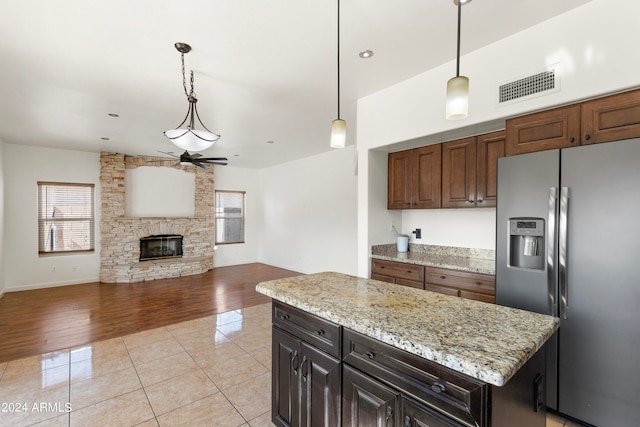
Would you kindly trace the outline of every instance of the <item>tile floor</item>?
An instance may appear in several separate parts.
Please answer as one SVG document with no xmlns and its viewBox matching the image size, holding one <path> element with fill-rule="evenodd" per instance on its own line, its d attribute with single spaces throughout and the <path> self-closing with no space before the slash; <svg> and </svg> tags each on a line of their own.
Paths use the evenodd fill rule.
<svg viewBox="0 0 640 427">
<path fill-rule="evenodd" d="M 256 306 L 73 348 L 0 364 L 0 426 L 137 426 L 141 427 L 162 426 L 270 426 L 271 376 L 271 314 L 270 303 Z M 551 414 L 546 427 L 577 426 Z"/>
<path fill-rule="evenodd" d="M 0 426 L 6 426 L 197 426 L 270 426 L 271 374 L 271 316 L 270 303 L 247 308 L 82 346 L 0 364 Z"/>
</svg>

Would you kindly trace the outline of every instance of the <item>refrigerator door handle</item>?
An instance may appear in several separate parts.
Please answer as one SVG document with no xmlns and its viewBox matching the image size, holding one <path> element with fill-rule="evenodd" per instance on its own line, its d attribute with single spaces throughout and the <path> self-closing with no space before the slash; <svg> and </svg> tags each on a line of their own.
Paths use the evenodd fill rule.
<svg viewBox="0 0 640 427">
<path fill-rule="evenodd" d="M 567 319 L 569 306 L 568 295 L 567 266 L 567 233 L 569 189 L 568 187 L 562 187 L 560 195 L 560 205 L 559 220 L 558 241 L 559 251 L 558 255 L 559 265 L 559 296 L 560 302 L 559 313 L 559 317 L 563 319 Z"/>
<path fill-rule="evenodd" d="M 556 305 L 555 294 L 557 273 L 555 263 L 555 247 L 556 225 L 557 195 L 557 187 L 550 187 L 549 191 L 547 233 L 547 258 L 546 262 L 547 266 L 548 306 L 548 315 L 556 315 Z"/>
</svg>

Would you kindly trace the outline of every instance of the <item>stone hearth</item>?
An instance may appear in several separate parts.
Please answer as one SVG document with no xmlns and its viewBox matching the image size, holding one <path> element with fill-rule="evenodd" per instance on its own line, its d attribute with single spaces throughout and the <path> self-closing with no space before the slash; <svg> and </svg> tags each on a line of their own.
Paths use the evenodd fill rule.
<svg viewBox="0 0 640 427">
<path fill-rule="evenodd" d="M 100 281 L 107 283 L 128 283 L 198 274 L 205 272 L 213 268 L 214 224 L 214 191 L 213 168 L 206 169 L 181 166 L 177 161 L 127 156 L 123 154 L 102 152 L 101 157 L 101 252 Z M 171 167 L 191 172 L 195 171 L 195 216 L 175 218 L 139 218 L 125 217 L 125 169 L 141 166 Z M 139 261 L 140 253 L 139 239 L 148 235 L 173 234 L 183 235 L 183 257 L 148 261 Z"/>
</svg>

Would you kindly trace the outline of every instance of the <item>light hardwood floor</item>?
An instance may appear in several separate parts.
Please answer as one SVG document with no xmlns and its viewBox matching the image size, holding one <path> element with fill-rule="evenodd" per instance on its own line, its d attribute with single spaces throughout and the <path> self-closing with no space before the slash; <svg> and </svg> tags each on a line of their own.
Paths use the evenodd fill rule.
<svg viewBox="0 0 640 427">
<path fill-rule="evenodd" d="M 300 273 L 259 263 L 217 268 L 199 275 L 129 284 L 114 284 L 94 283 L 7 293 L 0 299 L 0 362 L 71 347 L 134 333 L 167 325 L 270 302 L 270 298 L 255 292 L 255 285 L 262 281 L 294 276 Z"/>
</svg>

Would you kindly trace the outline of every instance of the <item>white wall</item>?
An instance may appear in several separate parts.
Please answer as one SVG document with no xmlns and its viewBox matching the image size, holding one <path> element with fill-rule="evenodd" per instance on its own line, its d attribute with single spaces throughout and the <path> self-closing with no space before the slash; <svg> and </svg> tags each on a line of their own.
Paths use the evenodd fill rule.
<svg viewBox="0 0 640 427">
<path fill-rule="evenodd" d="M 4 217 L 5 230 L 4 237 L 5 284 L 7 291 L 12 291 L 78 283 L 99 281 L 99 259 L 100 237 L 99 229 L 100 213 L 100 166 L 99 153 L 92 153 L 8 144 L 4 145 L 4 204 L 5 208 Z M 37 214 L 37 181 L 95 183 L 96 223 L 96 253 L 38 256 Z"/>
<path fill-rule="evenodd" d="M 637 18 L 640 14 L 640 3 L 629 0 L 594 0 L 585 5 L 481 49 L 461 57 L 461 74 L 470 77 L 470 116 L 462 121 L 448 121 L 444 120 L 446 81 L 454 75 L 455 63 L 451 62 L 364 98 L 358 101 L 357 144 L 360 153 L 419 137 L 432 136 L 435 143 L 458 137 L 467 130 L 469 135 L 484 123 L 501 123 L 504 118 L 640 86 L 640 56 L 636 54 L 640 46 L 637 28 Z M 446 210 L 440 212 L 420 211 L 403 213 L 403 229 L 409 230 L 419 224 L 431 224 L 442 231 L 436 241 L 442 244 L 481 247 L 487 247 L 487 230 L 495 226 L 495 217 L 481 208 L 459 216 L 457 212 Z M 360 170 L 370 170 L 358 177 L 359 234 L 358 243 L 358 275 L 368 275 L 368 246 L 378 242 L 378 230 L 388 228 L 389 224 L 383 213 L 377 213 L 381 208 L 371 196 L 370 191 L 386 192 L 379 184 L 383 172 L 363 164 L 369 156 L 360 155 Z M 539 72 L 547 66 L 559 62 L 561 73 L 561 90 L 555 93 L 502 107 L 496 106 L 497 88 L 502 83 Z M 464 223 L 478 224 L 475 230 L 467 230 L 462 237 L 453 231 Z"/>
<path fill-rule="evenodd" d="M 5 186 L 4 182 L 5 170 L 4 166 L 5 150 L 5 144 L 0 138 L 0 298 L 4 293 L 6 288 L 5 267 L 4 269 L 5 263 L 4 261 L 5 257 L 5 253 L 4 249 L 5 245 L 4 241 L 5 215 Z"/>
<path fill-rule="evenodd" d="M 188 171 L 168 167 L 146 166 L 141 166 L 131 169 L 125 169 L 125 216 L 130 217 L 195 217 L 195 197 L 196 179 L 195 166 L 191 166 Z"/>
<path fill-rule="evenodd" d="M 245 200 L 246 215 L 245 220 L 245 243 L 218 245 L 214 254 L 214 263 L 215 267 L 259 262 L 260 232 L 261 204 L 261 197 L 259 185 L 259 171 L 255 169 L 240 168 L 231 166 L 214 166 L 214 190 L 246 191 Z"/>
<path fill-rule="evenodd" d="M 334 271 L 349 274 L 356 274 L 357 244 L 357 225 L 356 221 L 357 183 L 355 172 L 355 149 L 353 145 L 343 149 L 332 151 L 300 160 L 260 170 L 260 183 L 262 202 L 260 260 L 264 263 L 305 273 L 313 273 L 323 271 Z"/>
</svg>

